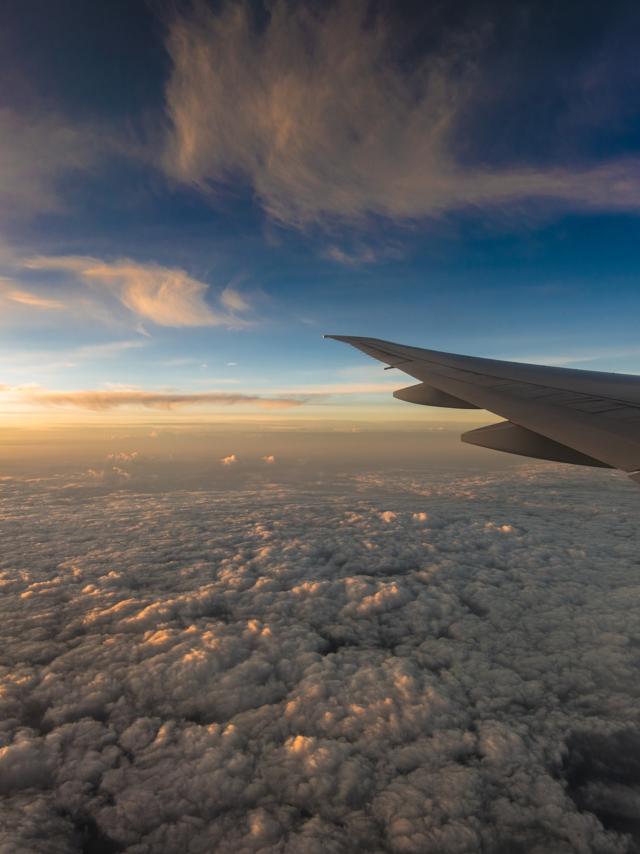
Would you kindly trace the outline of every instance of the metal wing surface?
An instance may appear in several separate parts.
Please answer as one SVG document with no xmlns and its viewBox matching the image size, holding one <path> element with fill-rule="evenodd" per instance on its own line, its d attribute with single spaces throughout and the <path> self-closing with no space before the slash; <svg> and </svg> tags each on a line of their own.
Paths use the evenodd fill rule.
<svg viewBox="0 0 640 854">
<path fill-rule="evenodd" d="M 640 483 L 640 376 L 586 371 L 503 361 L 459 355 L 402 345 L 379 339 L 349 336 L 330 335 L 324 336 L 348 343 L 370 356 L 419 380 L 418 384 L 394 392 L 394 397 L 414 403 L 455 408 L 475 408 L 487 410 L 508 420 L 462 434 L 463 441 L 485 447 L 538 458 L 578 464 L 617 468 L 627 473 Z"/>
</svg>

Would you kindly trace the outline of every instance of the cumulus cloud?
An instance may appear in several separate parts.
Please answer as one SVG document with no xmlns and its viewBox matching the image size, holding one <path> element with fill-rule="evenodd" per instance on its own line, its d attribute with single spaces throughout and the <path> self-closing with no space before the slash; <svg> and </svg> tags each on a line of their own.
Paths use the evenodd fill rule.
<svg viewBox="0 0 640 854">
<path fill-rule="evenodd" d="M 227 405 L 250 404 L 269 409 L 285 409 L 303 405 L 306 399 L 297 397 L 268 397 L 238 393 L 213 392 L 191 393 L 158 392 L 124 389 L 126 390 L 93 390 L 60 392 L 62 391 L 30 391 L 26 393 L 29 400 L 41 404 L 55 406 L 69 406 L 99 411 L 111 409 L 122 406 L 141 406 L 153 409 L 169 410 L 182 406 L 214 404 L 219 405 Z"/>
<path fill-rule="evenodd" d="M 238 458 L 236 454 L 232 452 L 232 454 L 225 456 L 220 459 L 220 463 L 225 466 L 230 466 L 235 464 L 238 462 Z"/>
<path fill-rule="evenodd" d="M 211 193 L 222 184 L 244 180 L 251 186 L 269 215 L 283 222 L 299 226 L 333 217 L 352 220 L 370 213 L 401 220 L 440 215 L 455 208 L 502 205 L 533 198 L 571 207 L 638 210 L 640 166 L 636 159 L 620 159 L 594 165 L 545 167 L 469 167 L 454 155 L 461 121 L 478 101 L 482 75 L 477 59 L 478 34 L 464 38 L 410 67 L 394 61 L 394 33 L 382 16 L 372 15 L 369 3 L 343 0 L 334 4 L 289 3 L 280 0 L 270 6 L 266 21 L 257 22 L 249 3 L 225 3 L 216 11 L 200 3 L 173 20 L 167 42 L 174 67 L 166 90 L 166 107 L 171 125 L 164 166 L 176 178 Z M 329 251 L 336 260 L 353 263 L 353 257 L 338 248 Z"/>
<path fill-rule="evenodd" d="M 129 452 L 122 451 L 120 452 L 113 452 L 107 455 L 107 460 L 113 462 L 124 462 L 126 463 L 135 461 L 139 456 L 139 452 L 135 451 Z"/>
<path fill-rule="evenodd" d="M 225 289 L 220 298 L 223 310 L 214 310 L 207 301 L 208 285 L 190 276 L 182 269 L 165 267 L 152 263 L 143 264 L 127 259 L 112 262 L 108 262 L 95 258 L 79 256 L 50 256 L 33 258 L 24 263 L 26 268 L 36 270 L 69 272 L 93 289 L 105 290 L 114 297 L 127 309 L 135 315 L 162 326 L 213 326 L 220 325 L 240 327 L 246 325 L 248 321 L 238 315 L 249 310 L 249 305 L 245 298 L 233 290 Z"/>
<path fill-rule="evenodd" d="M 636 803 L 639 791 L 637 645 L 640 638 L 640 590 L 637 583 L 637 489 L 624 478 L 548 467 L 525 466 L 509 473 L 416 476 L 416 471 L 375 471 L 314 480 L 312 503 L 308 485 L 256 483 L 231 491 L 124 492 L 117 478 L 93 495 L 78 491 L 63 475 L 41 480 L 6 478 L 1 495 L 0 624 L 4 668 L 0 698 L 0 790 L 3 794 L 0 848 L 7 851 L 105 851 L 320 852 L 379 851 L 445 854 L 479 851 L 632 854 L 640 842 Z"/>
</svg>

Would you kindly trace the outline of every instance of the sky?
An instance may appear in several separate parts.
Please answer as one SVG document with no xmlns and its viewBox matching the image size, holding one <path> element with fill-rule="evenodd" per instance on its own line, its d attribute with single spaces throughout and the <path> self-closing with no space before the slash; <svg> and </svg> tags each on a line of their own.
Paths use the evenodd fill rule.
<svg viewBox="0 0 640 854">
<path fill-rule="evenodd" d="M 366 335 L 466 354 L 639 373 L 637 247 L 640 181 L 636 4 L 622 2 L 577 4 L 361 2 L 194 3 L 10 0 L 2 8 L 0 140 L 0 243 L 1 404 L 6 426 L 188 422 L 332 423 L 435 422 L 452 416 L 392 401 L 399 380 L 322 333 Z"/>
<path fill-rule="evenodd" d="M 0 854 L 478 854 L 638 854 L 640 850 L 640 615 L 638 487 L 622 472 L 535 461 L 460 443 L 460 431 L 495 420 L 491 413 L 415 407 L 390 395 L 410 381 L 323 333 L 370 336 L 457 353 L 640 374 L 638 228 L 640 221 L 640 7 L 629 2 L 271 0 L 264 3 L 193 0 L 3 0 L 0 11 L 0 830 Z"/>
</svg>

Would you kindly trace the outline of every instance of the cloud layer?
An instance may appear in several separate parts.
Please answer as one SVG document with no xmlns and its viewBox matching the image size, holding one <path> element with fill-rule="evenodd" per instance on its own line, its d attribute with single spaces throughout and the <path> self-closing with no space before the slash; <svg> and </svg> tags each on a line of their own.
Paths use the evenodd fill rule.
<svg viewBox="0 0 640 854">
<path fill-rule="evenodd" d="M 122 406 L 142 406 L 153 409 L 169 410 L 182 406 L 210 404 L 224 405 L 251 404 L 270 409 L 285 409 L 302 405 L 306 400 L 294 397 L 268 397 L 238 393 L 213 392 L 191 393 L 157 392 L 134 390 L 92 390 L 86 391 L 52 392 L 29 391 L 26 396 L 29 401 L 54 406 L 69 406 L 100 411 L 111 409 Z"/>
<path fill-rule="evenodd" d="M 640 592 L 637 582 L 637 490 L 623 478 L 532 465 L 513 473 L 465 477 L 386 471 L 288 485 L 271 480 L 274 468 L 259 461 L 261 480 L 244 489 L 159 493 L 122 491 L 116 480 L 91 493 L 77 478 L 2 481 L 1 636 L 3 650 L 0 850 L 167 852 L 438 852 L 634 852 L 640 839 L 637 802 L 640 791 L 637 662 Z M 123 471 L 139 463 L 120 456 L 111 460 Z"/>
<path fill-rule="evenodd" d="M 463 34 L 407 71 L 398 57 L 397 35 L 382 14 L 372 16 L 368 3 L 342 1 L 335 4 L 289 3 L 279 0 L 259 25 L 248 3 L 226 3 L 216 12 L 201 4 L 173 20 L 167 44 L 174 66 L 165 95 L 171 127 L 164 165 L 172 176 L 212 193 L 222 184 L 248 182 L 269 214 L 282 222 L 298 226 L 331 218 L 356 219 L 370 213 L 401 220 L 439 215 L 454 209 L 497 206 L 534 198 L 569 207 L 638 210 L 640 166 L 634 159 L 551 168 L 465 166 L 455 155 L 461 124 L 482 97 L 479 34 Z"/>
</svg>

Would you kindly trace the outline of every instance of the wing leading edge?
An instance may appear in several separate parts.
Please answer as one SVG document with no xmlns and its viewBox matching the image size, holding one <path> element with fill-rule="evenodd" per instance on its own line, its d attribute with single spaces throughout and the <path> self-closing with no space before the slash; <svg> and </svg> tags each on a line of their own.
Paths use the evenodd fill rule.
<svg viewBox="0 0 640 854">
<path fill-rule="evenodd" d="M 379 339 L 349 336 L 329 335 L 325 337 L 348 343 L 370 356 L 417 379 L 418 384 L 393 392 L 398 399 L 424 405 L 484 409 L 505 418 L 505 422 L 470 431 L 462 435 L 463 441 L 489 448 L 532 457 L 570 463 L 621 469 L 640 484 L 640 377 L 510 362 L 465 356 L 406 346 Z"/>
</svg>

